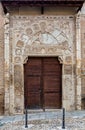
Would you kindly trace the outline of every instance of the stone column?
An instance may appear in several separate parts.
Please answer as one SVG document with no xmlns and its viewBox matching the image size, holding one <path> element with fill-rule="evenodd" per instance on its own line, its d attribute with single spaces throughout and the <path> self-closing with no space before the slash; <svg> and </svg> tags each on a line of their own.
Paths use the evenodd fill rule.
<svg viewBox="0 0 85 130">
<path fill-rule="evenodd" d="M 0 115 L 4 113 L 4 15 L 3 8 L 0 2 Z"/>
<path fill-rule="evenodd" d="M 4 70 L 5 74 L 5 115 L 9 115 L 10 111 L 10 107 L 9 109 L 10 105 L 10 92 L 9 94 L 10 90 L 10 87 L 9 89 L 10 83 L 10 77 L 9 73 L 10 69 L 9 64 L 10 66 L 9 59 L 9 15 L 8 13 L 5 17 L 5 21 L 4 30 L 5 28 L 4 35 L 4 43 L 5 47 L 4 48 L 4 52 L 5 66 L 5 72 Z"/>
<path fill-rule="evenodd" d="M 81 28 L 80 24 L 81 16 L 80 11 L 76 16 L 76 109 L 80 110 L 81 108 Z"/>
</svg>

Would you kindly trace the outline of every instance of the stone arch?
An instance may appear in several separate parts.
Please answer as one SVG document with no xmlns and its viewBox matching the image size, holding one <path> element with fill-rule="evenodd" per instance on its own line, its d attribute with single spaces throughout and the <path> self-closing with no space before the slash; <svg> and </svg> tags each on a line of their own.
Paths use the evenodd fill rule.
<svg viewBox="0 0 85 130">
<path fill-rule="evenodd" d="M 59 56 L 59 55 L 63 55 L 63 51 L 66 50 L 70 51 L 69 50 L 69 45 L 68 40 L 64 33 L 60 31 L 59 34 L 58 31 L 60 30 L 56 31 L 52 34 L 53 33 L 49 33 L 47 32 L 42 34 L 40 31 L 34 35 L 33 36 L 32 38 L 33 40 L 30 39 L 29 42 L 25 43 L 22 39 L 22 42 L 20 43 L 24 43 L 24 46 L 22 47 L 23 51 L 23 62 L 24 64 L 26 60 L 28 56 L 29 55 L 42 55 L 40 56 L 46 55 L 44 56 L 51 55 L 55 55 Z M 59 37 L 60 35 L 60 38 L 58 38 L 63 40 L 59 43 L 59 41 L 58 42 L 57 37 Z M 58 32 L 58 36 L 56 36 L 56 35 Z M 47 42 L 46 40 L 47 38 Z M 59 59 L 61 59 L 60 57 Z M 25 40 L 26 42 L 26 39 Z M 61 51 L 61 54 L 60 53 Z"/>
</svg>

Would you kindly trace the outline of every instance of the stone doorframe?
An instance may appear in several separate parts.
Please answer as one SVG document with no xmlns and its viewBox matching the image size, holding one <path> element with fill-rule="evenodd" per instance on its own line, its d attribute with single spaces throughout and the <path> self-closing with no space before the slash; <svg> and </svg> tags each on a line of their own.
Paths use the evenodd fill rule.
<svg viewBox="0 0 85 130">
<path fill-rule="evenodd" d="M 76 86 L 73 85 L 73 83 L 71 83 L 74 79 L 73 75 L 70 75 L 68 78 L 68 75 L 65 75 L 65 58 L 63 54 L 61 51 L 54 54 L 54 51 L 53 53 L 49 51 L 49 53 L 46 53 L 46 50 L 43 48 L 41 49 L 40 54 L 34 53 L 34 55 L 32 50 L 32 53 L 24 57 L 24 55 L 21 63 L 15 63 L 11 61 L 13 60 L 12 58 L 10 50 L 11 48 L 10 43 L 12 39 L 11 37 L 9 41 L 10 34 L 9 29 L 9 19 L 8 15 L 6 16 L 5 25 L 5 60 L 5 99 L 4 97 L 5 105 L 5 113 L 6 115 L 13 114 L 20 114 L 24 112 L 24 70 L 23 66 L 27 61 L 29 58 L 29 56 L 49 56 L 58 57 L 59 60 L 62 65 L 62 107 L 64 107 L 68 110 L 74 110 L 76 106 L 77 109 L 81 109 L 81 80 L 80 73 L 78 73 L 81 68 L 81 41 L 79 40 L 80 34 L 80 15 L 78 14 L 76 18 L 76 53 L 77 57 L 76 72 L 77 77 L 76 80 Z M 69 98 L 67 98 L 67 92 L 69 93 L 71 89 L 73 94 L 72 100 L 71 98 L 70 100 L 71 92 L 69 95 Z M 21 81 L 20 84 L 18 84 L 17 79 L 19 77 L 22 77 L 18 80 Z M 68 83 L 69 85 L 68 91 L 67 89 Z M 20 85 L 21 85 L 19 90 L 18 91 L 19 86 Z M 15 89 L 15 88 L 17 88 L 16 92 Z M 76 90 L 76 94 L 75 92 Z M 37 53 L 37 50 L 36 51 Z M 18 77 L 17 76 L 18 74 Z"/>
<path fill-rule="evenodd" d="M 39 54 L 41 55 L 33 54 L 35 55 L 31 54 L 25 58 L 22 65 L 23 75 L 22 74 L 23 80 L 24 78 L 24 64 L 26 64 L 28 60 L 29 63 L 29 57 L 32 57 L 30 56 L 35 57 L 56 57 L 56 61 L 57 59 L 57 57 L 60 63 L 61 65 L 62 63 L 62 87 L 61 85 L 62 89 L 62 107 L 66 107 L 64 105 L 64 101 L 63 97 L 64 97 L 63 93 L 64 89 L 63 86 L 64 88 L 63 81 L 63 75 L 64 71 L 63 71 L 64 69 L 63 66 L 64 68 L 63 63 L 64 60 L 63 55 L 59 55 L 53 54 L 54 55 L 44 54 Z M 24 108 L 24 98 L 23 96 L 23 101 L 22 108 Z M 24 80 L 23 81 L 24 84 Z M 23 87 L 24 89 L 24 86 Z M 23 92 L 23 94 L 24 94 L 24 93 Z M 23 113 L 23 112 L 22 111 L 22 113 Z"/>
<path fill-rule="evenodd" d="M 54 55 L 54 56 L 50 56 L 45 54 L 44 55 L 38 55 L 38 56 L 36 55 L 36 56 L 35 55 L 30 55 L 25 59 L 24 65 L 26 65 L 27 66 L 27 64 L 29 64 L 29 61 L 31 61 L 30 58 L 34 59 L 35 62 L 35 58 L 37 58 L 38 60 L 39 60 L 39 63 L 40 63 L 40 60 L 41 60 L 41 64 L 42 64 L 43 62 L 42 62 L 42 58 L 56 58 L 54 59 L 56 62 L 60 62 L 57 64 L 59 66 L 60 65 L 61 66 L 63 64 L 63 56 L 56 56 Z M 63 65 L 62 68 L 60 67 L 61 68 L 60 74 L 59 75 L 61 77 L 61 83 L 62 83 L 63 74 L 61 75 L 61 72 L 63 68 Z M 61 90 L 61 92 L 59 93 L 59 96 L 61 96 L 62 97 L 62 90 L 61 90 L 62 89 L 62 86 L 63 84 L 60 85 L 60 86 L 58 86 L 59 87 L 61 88 L 60 90 Z M 61 102 L 60 109 L 62 108 L 62 98 L 61 98 L 60 102 Z M 45 108 L 43 108 L 43 104 L 40 106 L 41 108 L 40 109 L 42 109 L 44 111 Z M 41 83 L 40 83 L 40 88 L 43 87 L 44 90 L 44 86 L 41 86 Z M 23 73 L 23 78 L 24 76 L 27 76 Z M 48 63 L 50 63 L 49 61 L 47 61 Z M 26 71 L 26 67 L 25 67 L 25 71 Z M 26 92 L 24 96 L 26 96 Z M 41 58 L 41 59 L 38 59 L 38 58 Z M 32 62 L 34 66 L 34 63 Z M 41 65 L 41 68 L 42 68 L 42 65 Z M 24 69 L 24 66 L 23 66 L 23 69 Z M 56 68 L 55 68 L 55 71 L 56 71 Z M 41 79 L 40 79 L 40 82 L 41 82 Z M 26 87 L 23 88 L 26 89 Z M 56 100 L 56 97 L 55 97 L 55 100 Z M 26 106 L 26 103 L 24 107 Z M 32 68 L 30 68 L 31 70 Z M 40 78 L 42 78 L 41 76 Z M 25 92 L 27 91 L 25 90 Z M 26 99 L 26 97 L 24 97 Z M 51 62 L 52 65 L 52 62 Z M 42 95 L 43 98 L 43 95 Z M 28 109 L 29 109 L 29 106 Z M 43 72 L 41 71 L 41 72 Z M 58 71 L 57 71 L 59 73 Z M 43 75 L 41 74 L 41 75 Z M 33 77 L 35 77 L 33 76 Z M 51 77 L 53 77 L 51 76 Z M 29 82 L 29 80 L 28 81 Z M 26 85 L 26 83 L 25 84 Z M 43 100 L 41 99 L 41 100 Z M 49 59 L 50 60 L 50 59 Z M 46 61 L 45 61 L 46 62 Z M 37 62 L 36 62 L 37 63 Z M 47 65 L 48 65 L 48 64 Z M 28 66 L 29 67 L 29 66 Z M 28 68 L 29 69 L 29 68 Z M 23 71 L 24 72 L 24 71 Z M 31 74 L 31 73 L 30 73 Z M 26 77 L 25 78 L 26 78 Z M 60 81 L 59 82 L 60 82 Z M 57 87 L 57 86 L 56 87 Z M 48 90 L 49 91 L 49 90 Z M 31 105 L 31 104 L 30 104 Z M 54 106 L 55 107 L 55 106 Z M 35 109 L 36 109 L 36 108 Z"/>
</svg>

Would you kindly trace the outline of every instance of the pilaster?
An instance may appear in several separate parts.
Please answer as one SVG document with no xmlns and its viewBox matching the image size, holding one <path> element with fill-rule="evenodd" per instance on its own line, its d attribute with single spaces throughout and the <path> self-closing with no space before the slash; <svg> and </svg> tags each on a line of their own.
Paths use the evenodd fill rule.
<svg viewBox="0 0 85 130">
<path fill-rule="evenodd" d="M 81 26 L 80 22 L 81 20 L 81 16 L 80 11 L 76 16 L 76 109 L 80 110 L 81 108 Z"/>
<path fill-rule="evenodd" d="M 10 83 L 10 78 L 9 71 L 10 73 L 9 64 L 10 66 L 9 57 L 9 15 L 8 13 L 5 17 L 5 20 L 4 31 L 5 29 L 4 34 L 4 46 L 5 44 L 4 48 L 4 52 L 5 66 L 5 115 L 9 115 L 10 111 L 9 113 L 10 108 L 9 110 L 10 106 L 10 87 L 9 89 Z"/>
</svg>

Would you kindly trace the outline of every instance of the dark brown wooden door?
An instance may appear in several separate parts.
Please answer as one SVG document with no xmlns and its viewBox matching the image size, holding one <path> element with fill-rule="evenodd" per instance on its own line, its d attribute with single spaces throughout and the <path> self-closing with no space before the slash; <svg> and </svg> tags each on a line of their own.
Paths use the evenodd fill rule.
<svg viewBox="0 0 85 130">
<path fill-rule="evenodd" d="M 62 72 L 61 74 L 62 70 L 61 72 L 62 68 L 61 65 L 60 65 L 58 60 L 55 58 L 46 58 L 44 59 L 43 60 L 43 65 L 44 63 L 43 70 L 43 81 L 44 97 L 44 104 L 45 108 L 61 108 L 61 95 L 62 97 L 61 92 L 61 80 L 62 82 L 61 78 Z"/>
<path fill-rule="evenodd" d="M 61 89 L 62 82 L 61 84 L 62 71 L 62 67 L 57 58 L 49 57 L 45 57 L 38 58 L 34 57 L 30 57 L 28 60 L 28 61 L 24 66 L 24 70 L 25 76 L 24 81 L 25 91 L 24 89 L 25 101 L 25 107 L 27 106 L 29 108 L 61 108 L 62 88 Z"/>
<path fill-rule="evenodd" d="M 25 85 L 25 107 L 32 108 L 40 108 L 42 104 L 41 103 L 41 58 L 29 58 L 29 59 L 27 63 L 27 64 L 24 65 L 25 77 L 24 81 Z"/>
</svg>

